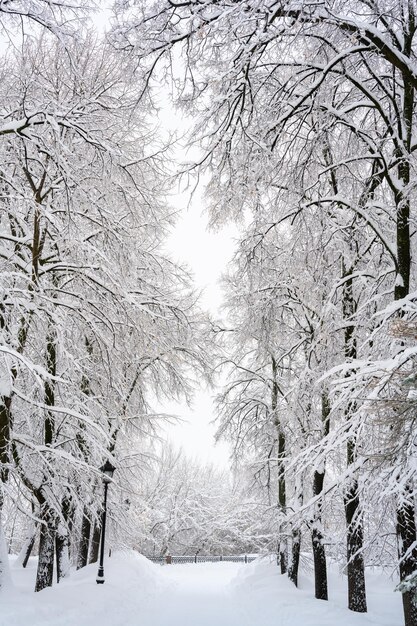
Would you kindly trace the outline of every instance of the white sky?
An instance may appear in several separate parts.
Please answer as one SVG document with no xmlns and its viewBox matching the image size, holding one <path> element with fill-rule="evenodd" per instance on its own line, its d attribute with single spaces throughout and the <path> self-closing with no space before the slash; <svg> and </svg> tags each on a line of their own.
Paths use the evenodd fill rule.
<svg viewBox="0 0 417 626">
<path fill-rule="evenodd" d="M 232 226 L 226 227 L 218 232 L 209 232 L 207 228 L 208 218 L 204 211 L 203 189 L 199 187 L 193 195 L 190 207 L 188 194 L 183 194 L 175 199 L 175 205 L 182 210 L 182 215 L 165 247 L 174 260 L 187 265 L 194 273 L 196 289 L 203 290 L 200 306 L 218 318 L 222 297 L 219 280 L 233 254 L 236 229 Z M 167 437 L 175 445 L 183 448 L 187 455 L 194 457 L 203 462 L 210 462 L 223 467 L 229 465 L 230 447 L 223 441 L 215 445 L 214 436 L 216 428 L 212 422 L 215 416 L 213 402 L 213 393 L 201 387 L 196 393 L 192 408 L 176 403 L 164 404 L 163 410 L 177 415 L 184 421 L 167 427 Z"/>
<path fill-rule="evenodd" d="M 181 212 L 177 224 L 165 246 L 172 259 L 188 266 L 194 276 L 197 291 L 203 290 L 200 305 L 215 318 L 219 317 L 222 298 L 219 280 L 234 252 L 234 238 L 238 232 L 235 226 L 228 226 L 216 232 L 208 230 L 208 217 L 204 200 L 204 184 L 201 180 L 196 188 L 184 191 L 171 199 L 171 204 Z M 192 407 L 174 402 L 172 404 L 164 403 L 159 410 L 176 415 L 184 421 L 166 427 L 167 437 L 175 446 L 182 447 L 187 455 L 202 461 L 224 467 L 229 466 L 230 446 L 223 442 L 215 444 L 214 436 L 216 428 L 212 422 L 215 417 L 213 398 L 217 391 L 197 390 Z M 181 138 L 193 125 L 193 121 L 173 108 L 169 95 L 161 89 L 158 96 L 160 130 L 163 136 L 172 132 Z M 178 164 L 198 160 L 199 152 L 197 147 L 187 151 L 179 141 L 175 148 L 175 158 Z"/>
<path fill-rule="evenodd" d="M 201 306 L 208 311 L 215 317 L 219 317 L 222 300 L 222 295 L 219 280 L 233 254 L 236 229 L 231 226 L 225 227 L 219 232 L 208 231 L 208 218 L 204 211 L 204 201 L 201 196 L 201 191 L 194 194 L 191 206 L 187 208 L 187 198 L 183 196 L 182 214 L 173 233 L 167 242 L 166 248 L 175 259 L 188 265 L 191 269 L 194 275 L 196 287 L 203 290 L 201 301 Z"/>
</svg>

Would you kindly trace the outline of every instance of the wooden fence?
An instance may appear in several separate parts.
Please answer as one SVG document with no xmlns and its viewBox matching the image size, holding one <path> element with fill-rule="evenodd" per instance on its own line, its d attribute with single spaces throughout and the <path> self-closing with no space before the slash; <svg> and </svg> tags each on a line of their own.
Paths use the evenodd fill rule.
<svg viewBox="0 0 417 626">
<path fill-rule="evenodd" d="M 208 563 L 224 562 L 245 563 L 249 563 L 255 560 L 257 557 L 253 556 L 243 555 L 238 556 L 234 555 L 227 556 L 227 555 L 214 556 L 200 555 L 174 556 L 170 554 L 165 556 L 148 556 L 147 558 L 154 563 L 163 564 L 175 564 L 198 563 Z"/>
</svg>

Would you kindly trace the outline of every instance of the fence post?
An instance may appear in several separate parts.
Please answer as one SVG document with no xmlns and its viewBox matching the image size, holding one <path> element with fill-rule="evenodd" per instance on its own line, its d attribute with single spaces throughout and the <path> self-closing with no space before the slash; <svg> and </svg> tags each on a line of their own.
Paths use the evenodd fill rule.
<svg viewBox="0 0 417 626">
<path fill-rule="evenodd" d="M 169 555 L 166 555 L 166 564 L 172 564 L 172 559 L 171 555 L 167 554 Z"/>
<path fill-rule="evenodd" d="M 245 561 L 246 565 L 248 561 L 247 559 L 247 555 L 245 553 Z"/>
<path fill-rule="evenodd" d="M 223 561 L 223 555 L 220 555 L 220 561 Z"/>
<path fill-rule="evenodd" d="M 194 562 L 197 563 L 197 553 L 194 558 Z"/>
</svg>

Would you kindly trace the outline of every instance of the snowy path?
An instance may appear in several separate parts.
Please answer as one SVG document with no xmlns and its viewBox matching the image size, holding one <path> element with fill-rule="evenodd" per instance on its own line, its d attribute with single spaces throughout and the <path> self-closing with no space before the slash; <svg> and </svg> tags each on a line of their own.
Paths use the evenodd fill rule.
<svg viewBox="0 0 417 626">
<path fill-rule="evenodd" d="M 253 626 L 248 616 L 236 603 L 231 584 L 241 566 L 229 563 L 217 564 L 186 565 L 180 565 L 163 568 L 166 581 L 170 583 L 164 595 L 163 604 L 151 617 L 149 626 L 166 626 L 170 625 L 195 626 L 229 626 L 236 624 L 243 626 Z"/>
<path fill-rule="evenodd" d="M 399 626 L 403 624 L 400 594 L 392 592 L 395 584 L 384 575 L 370 572 L 367 578 L 369 613 L 364 615 L 354 614 L 346 609 L 346 578 L 333 568 L 330 577 L 330 602 L 314 600 L 311 580 L 302 575 L 300 589 L 295 589 L 286 576 L 280 576 L 277 565 L 266 560 L 249 564 L 215 563 L 158 566 L 132 552 L 126 554 L 118 553 L 105 562 L 106 583 L 98 586 L 95 581 L 97 566 L 87 566 L 59 584 L 38 594 L 33 593 L 36 562 L 34 558 L 29 569 L 16 568 L 12 570 L 15 587 L 0 594 L 0 626 L 100 626 Z"/>
</svg>

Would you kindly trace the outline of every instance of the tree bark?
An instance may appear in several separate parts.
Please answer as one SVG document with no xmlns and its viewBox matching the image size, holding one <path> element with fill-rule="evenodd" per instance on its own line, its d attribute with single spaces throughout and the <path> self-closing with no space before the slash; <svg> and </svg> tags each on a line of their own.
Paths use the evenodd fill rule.
<svg viewBox="0 0 417 626">
<path fill-rule="evenodd" d="M 278 415 L 278 399 L 279 389 L 277 379 L 277 364 L 275 358 L 272 356 L 272 384 L 271 407 L 274 423 L 277 431 L 278 455 L 277 453 L 278 473 L 278 507 L 281 520 L 279 531 L 278 549 L 281 574 L 286 574 L 288 567 L 288 544 L 285 532 L 286 500 L 285 466 L 286 446 L 286 442 L 285 435 L 282 429 Z"/>
<path fill-rule="evenodd" d="M 404 488 L 402 502 L 397 509 L 397 530 L 399 559 L 400 581 L 404 581 L 409 576 L 417 571 L 416 521 L 413 494 L 413 485 L 409 482 Z M 405 626 L 417 626 L 417 601 L 416 588 L 401 592 L 402 596 Z"/>
<path fill-rule="evenodd" d="M 314 527 L 312 530 L 312 542 L 314 566 L 315 590 L 315 598 L 323 600 L 328 600 L 327 569 L 325 550 L 323 543 L 323 535 L 318 527 Z"/>
<path fill-rule="evenodd" d="M 347 564 L 348 586 L 348 608 L 357 612 L 367 612 L 364 560 L 362 551 L 363 549 L 363 527 L 362 514 L 358 490 L 358 484 L 356 479 L 352 478 L 351 484 L 346 491 L 344 500 L 345 506 L 345 513 L 347 528 Z"/>
<path fill-rule="evenodd" d="M 25 545 L 23 554 L 22 555 L 22 568 L 26 568 L 32 551 L 35 543 L 36 537 L 36 529 L 28 541 Z"/>
<path fill-rule="evenodd" d="M 89 563 L 96 563 L 98 560 L 100 543 L 101 527 L 100 522 L 95 522 L 92 535 L 90 552 Z"/>
<path fill-rule="evenodd" d="M 408 188 L 411 180 L 411 170 L 410 161 L 399 153 L 398 177 L 402 183 L 402 190 L 398 192 L 396 197 L 397 215 L 396 233 L 397 245 L 397 275 L 394 290 L 394 299 L 399 300 L 407 296 L 410 290 L 411 255 L 410 218 L 410 200 Z M 404 582 L 407 577 L 417 570 L 417 538 L 415 508 L 412 494 L 414 486 L 410 480 L 401 490 L 398 500 L 396 515 L 396 529 L 398 545 L 400 581 Z M 403 123 L 407 132 L 406 143 L 406 149 L 410 155 L 412 148 L 415 89 L 403 73 L 404 94 L 403 105 Z M 416 588 L 404 591 L 402 595 L 405 626 L 417 626 L 417 607 Z M 404 50 L 407 56 L 411 57 L 413 35 L 415 30 L 415 16 L 410 2 L 409 23 L 405 33 Z"/>
<path fill-rule="evenodd" d="M 293 582 L 296 587 L 298 586 L 298 576 L 300 556 L 301 540 L 301 533 L 300 529 L 298 529 L 293 531 L 292 536 L 292 543 L 291 562 L 288 568 L 288 575 L 289 579 Z"/>
<path fill-rule="evenodd" d="M 323 489 L 325 474 L 325 464 L 323 460 L 322 470 L 315 470 L 313 477 L 313 497 L 320 496 L 315 508 L 314 517 L 312 523 L 312 545 L 314 565 L 315 591 L 315 598 L 323 600 L 328 600 L 327 568 L 325 550 L 323 542 L 322 523 L 322 501 L 321 496 Z M 329 434 L 330 424 L 330 406 L 327 392 L 322 392 L 322 418 L 323 438 Z"/>
<path fill-rule="evenodd" d="M 315 591 L 315 598 L 323 600 L 328 600 L 327 569 L 325 550 L 323 543 L 323 534 L 321 528 L 321 514 L 319 513 L 313 521 L 312 532 L 312 544 L 314 567 Z M 323 479 L 324 475 L 315 471 L 313 483 L 313 495 L 319 495 L 322 490 Z"/>
<path fill-rule="evenodd" d="M 59 583 L 61 579 L 69 576 L 70 572 L 69 543 L 69 534 L 67 529 L 62 522 L 58 526 L 55 539 L 56 543 L 56 554 L 57 576 L 57 582 Z"/>
<path fill-rule="evenodd" d="M 41 488 L 36 493 L 40 506 L 42 524 L 41 528 L 39 550 L 39 557 L 36 582 L 35 591 L 39 591 L 53 584 L 54 559 L 55 550 L 56 519 Z M 54 333 L 54 329 L 52 328 L 47 340 L 46 353 L 46 360 L 48 373 L 55 378 L 57 365 L 56 358 L 56 346 Z M 44 443 L 46 447 L 51 446 L 53 442 L 55 429 L 53 413 L 48 410 L 45 413 L 44 424 Z M 44 388 L 45 405 L 51 407 L 55 406 L 55 385 L 53 380 L 45 379 Z M 39 261 L 36 256 L 36 263 Z"/>
<path fill-rule="evenodd" d="M 357 479 L 352 477 L 345 493 L 344 501 L 347 532 L 347 565 L 348 587 L 348 609 L 357 612 L 367 612 L 364 560 L 363 555 L 363 521 Z M 345 357 L 351 361 L 357 359 L 357 348 L 356 344 L 354 318 L 356 311 L 356 304 L 353 291 L 353 278 L 350 270 L 346 270 L 343 264 L 343 277 L 345 278 L 342 303 L 343 317 L 346 323 L 344 338 Z M 347 444 L 347 466 L 354 464 L 356 460 L 356 437 L 353 431 L 349 437 Z M 345 411 L 346 420 L 349 422 L 355 409 L 355 404 L 350 402 Z"/>
<path fill-rule="evenodd" d="M 10 444 L 11 422 L 10 417 L 11 403 L 12 399 L 11 396 L 1 396 L 0 405 L 0 478 L 2 482 L 7 482 L 9 471 L 10 457 L 11 459 L 10 450 Z"/>
<path fill-rule="evenodd" d="M 77 570 L 87 565 L 88 561 L 88 557 L 90 540 L 91 522 L 89 517 L 87 508 L 84 509 L 81 527 L 81 532 L 79 544 L 78 548 L 77 563 Z"/>
<path fill-rule="evenodd" d="M 44 589 L 44 588 L 52 586 L 53 582 L 54 562 L 55 540 L 55 528 L 52 514 L 49 509 L 48 505 L 44 503 L 41 509 L 41 516 L 42 522 L 40 534 L 39 552 L 39 556 L 35 589 L 35 593 Z"/>
</svg>

